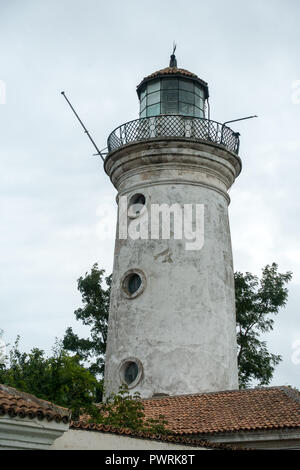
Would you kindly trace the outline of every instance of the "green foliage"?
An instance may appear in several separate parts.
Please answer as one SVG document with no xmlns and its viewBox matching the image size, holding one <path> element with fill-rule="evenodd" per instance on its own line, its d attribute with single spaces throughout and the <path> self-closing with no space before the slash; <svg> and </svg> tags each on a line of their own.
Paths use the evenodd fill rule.
<svg viewBox="0 0 300 470">
<path fill-rule="evenodd" d="M 53 349 L 53 356 L 45 357 L 44 351 L 34 348 L 28 353 L 22 353 L 19 349 L 19 336 L 10 352 L 8 362 L 0 365 L 0 383 L 13 387 L 21 391 L 32 394 L 37 397 L 72 410 L 72 419 L 77 420 L 81 414 L 89 416 L 91 421 L 119 428 L 126 428 L 135 431 L 146 431 L 156 435 L 169 432 L 165 429 L 166 422 L 161 415 L 157 420 L 145 418 L 144 407 L 139 394 L 130 395 L 127 385 L 122 385 L 118 393 L 111 396 L 106 403 L 95 405 L 97 394 L 102 386 L 90 372 L 79 364 L 79 357 L 71 356 L 63 350 L 61 344 L 57 342 Z"/>
<path fill-rule="evenodd" d="M 85 276 L 78 279 L 78 289 L 82 295 L 83 307 L 78 309 L 74 312 L 77 320 L 79 320 L 85 325 L 91 326 L 90 335 L 88 338 L 81 338 L 73 332 L 72 328 L 68 328 L 63 339 L 63 347 L 67 350 L 76 353 L 77 357 L 82 361 L 90 364 L 88 369 L 95 377 L 99 376 L 103 376 L 107 335 L 108 314 L 109 308 L 111 276 L 104 277 L 104 270 L 100 270 L 97 263 L 93 265 L 90 273 L 86 273 Z M 105 278 L 106 287 L 102 285 Z"/>
<path fill-rule="evenodd" d="M 284 273 L 278 273 L 278 265 L 274 263 L 263 268 L 261 279 L 248 272 L 244 274 L 240 272 L 235 273 L 237 328 L 239 379 L 241 388 L 248 387 L 254 380 L 260 385 L 266 385 L 270 383 L 276 366 L 281 360 L 281 356 L 269 353 L 265 341 L 260 340 L 260 335 L 273 329 L 274 322 L 273 316 L 277 314 L 280 308 L 286 304 L 288 293 L 286 286 L 292 276 L 290 272 Z M 98 264 L 94 264 L 90 273 L 86 273 L 84 277 L 80 277 L 78 281 L 78 288 L 82 295 L 83 307 L 75 311 L 76 318 L 91 327 L 91 333 L 89 338 L 80 338 L 68 327 L 63 342 L 64 349 L 74 352 L 81 361 L 90 362 L 89 371 L 96 377 L 103 377 L 107 334 L 107 330 L 111 277 L 104 277 L 104 270 L 98 269 Z M 97 396 L 97 401 L 101 401 L 101 390 Z M 105 279 L 107 286 L 102 286 Z"/>
<path fill-rule="evenodd" d="M 245 388 L 249 386 L 254 379 L 261 386 L 269 384 L 272 378 L 275 367 L 281 360 L 281 356 L 270 353 L 267 349 L 266 342 L 259 339 L 260 334 L 269 332 L 273 330 L 274 320 L 271 315 L 276 315 L 281 307 L 286 305 L 288 294 L 286 284 L 291 280 L 292 276 L 291 272 L 283 273 L 278 273 L 278 265 L 274 263 L 271 265 L 267 265 L 262 271 L 261 279 L 254 275 L 248 272 L 244 274 L 240 272 L 235 273 L 235 284 L 237 327 L 238 356 L 239 378 L 241 388 Z"/>
<path fill-rule="evenodd" d="M 132 396 L 129 392 L 127 384 L 123 384 L 120 388 L 118 394 L 112 394 L 107 401 L 98 408 L 98 413 L 91 415 L 91 421 L 100 423 L 118 428 L 126 428 L 137 432 L 141 431 L 153 434 L 165 434 L 170 432 L 165 427 L 167 423 L 161 414 L 158 419 L 145 419 L 144 406 L 141 400 L 140 394 L 136 391 Z"/>
<path fill-rule="evenodd" d="M 144 406 L 139 394 L 130 395 L 127 385 L 122 385 L 118 393 L 113 395 L 104 404 L 94 405 L 102 398 L 102 381 L 98 379 L 103 377 L 106 346 L 111 277 L 104 277 L 104 270 L 100 270 L 95 263 L 90 272 L 78 279 L 78 288 L 82 295 L 83 307 L 75 311 L 76 318 L 92 329 L 89 338 L 79 338 L 70 327 L 67 330 L 62 344 L 56 343 L 51 357 L 45 357 L 44 351 L 34 347 L 29 353 L 20 353 L 19 348 L 19 336 L 9 354 L 9 360 L 0 364 L 0 382 L 70 409 L 74 420 L 81 414 L 89 415 L 92 421 L 119 428 L 126 428 L 136 431 L 144 431 L 157 434 L 168 433 L 163 415 L 156 420 L 145 418 Z M 235 272 L 238 356 L 240 386 L 244 388 L 249 386 L 253 380 L 258 381 L 259 385 L 266 385 L 271 381 L 275 367 L 281 360 L 280 356 L 267 351 L 266 342 L 259 339 L 261 334 L 271 331 L 274 325 L 274 315 L 286 304 L 288 295 L 286 285 L 291 279 L 292 273 L 278 273 L 278 265 L 274 263 L 263 268 L 261 279 L 250 273 Z M 76 355 L 70 355 L 67 351 L 70 351 Z M 102 286 L 105 279 L 107 286 Z M 88 368 L 84 367 L 88 363 Z"/>
<path fill-rule="evenodd" d="M 78 357 L 68 355 L 57 342 L 53 350 L 53 356 L 49 357 L 45 357 L 44 351 L 34 347 L 29 353 L 21 353 L 19 349 L 19 336 L 9 354 L 8 363 L 2 364 L 0 368 L 0 383 L 13 387 L 21 391 L 32 394 L 40 398 L 70 409 L 72 412 L 73 420 L 77 418 L 81 412 L 93 412 L 97 389 L 99 388 L 99 384 L 94 376 L 80 365 Z"/>
</svg>

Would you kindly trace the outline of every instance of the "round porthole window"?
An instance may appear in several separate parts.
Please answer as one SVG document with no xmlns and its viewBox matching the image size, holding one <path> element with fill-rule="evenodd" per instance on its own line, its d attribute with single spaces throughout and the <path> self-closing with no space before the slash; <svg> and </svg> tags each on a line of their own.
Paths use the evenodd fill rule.
<svg viewBox="0 0 300 470">
<path fill-rule="evenodd" d="M 124 375 L 125 381 L 127 384 L 128 385 L 132 384 L 136 379 L 138 375 L 138 367 L 136 363 L 134 362 L 129 362 L 126 366 Z"/>
<path fill-rule="evenodd" d="M 137 269 L 135 269 L 128 271 L 123 277 L 121 283 L 121 287 L 123 292 L 126 296 L 128 298 L 134 298 L 141 294 L 145 288 L 146 282 L 145 276 L 142 271 Z"/>
<path fill-rule="evenodd" d="M 140 275 L 136 273 L 132 273 L 134 274 L 129 275 L 127 281 L 127 288 L 128 292 L 132 295 L 133 294 L 138 290 L 141 285 L 142 281 Z"/>
<path fill-rule="evenodd" d="M 141 361 L 135 358 L 128 358 L 123 361 L 120 365 L 119 373 L 121 382 L 127 384 L 128 388 L 132 388 L 138 384 L 141 379 L 143 371 L 143 367 Z"/>
<path fill-rule="evenodd" d="M 146 208 L 145 205 L 146 201 L 145 196 L 141 193 L 137 193 L 132 196 L 129 201 L 128 214 L 129 218 L 134 218 L 138 217 L 144 212 Z"/>
</svg>

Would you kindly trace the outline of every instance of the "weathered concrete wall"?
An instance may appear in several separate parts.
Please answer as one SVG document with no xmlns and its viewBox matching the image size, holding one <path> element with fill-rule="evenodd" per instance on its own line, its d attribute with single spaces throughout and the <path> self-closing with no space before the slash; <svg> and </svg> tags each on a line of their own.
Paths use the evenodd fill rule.
<svg viewBox="0 0 300 470">
<path fill-rule="evenodd" d="M 260 449 L 300 449 L 300 431 L 297 429 L 290 429 L 286 428 L 284 429 L 273 429 L 263 430 L 243 431 L 231 433 L 218 433 L 214 435 L 204 435 L 200 437 L 216 444 L 229 444 L 239 448 Z M 194 436 L 195 439 L 199 438 L 198 436 Z"/>
<path fill-rule="evenodd" d="M 111 154 L 106 163 L 106 169 L 118 191 L 120 196 L 141 193 L 145 196 L 147 210 L 153 204 L 204 204 L 204 244 L 201 250 L 186 251 L 186 240 L 140 240 L 116 240 L 111 298 L 105 379 L 107 394 L 118 389 L 121 382 L 120 365 L 126 359 L 137 359 L 141 367 L 140 379 L 133 389 L 146 398 L 158 393 L 173 395 L 232 389 L 238 388 L 233 266 L 228 213 L 229 198 L 227 191 L 240 171 L 240 161 L 236 156 L 215 145 L 172 139 L 129 145 Z M 129 300 L 121 289 L 123 275 L 130 269 L 140 269 L 145 275 L 145 287 L 141 295 Z"/>
<path fill-rule="evenodd" d="M 194 450 L 210 450 L 202 447 L 194 447 L 177 444 L 168 443 L 152 440 L 141 439 L 120 435 L 93 431 L 75 430 L 71 429 L 61 437 L 56 440 L 49 450 L 131 450 L 183 450 L 191 452 Z"/>
<path fill-rule="evenodd" d="M 64 433 L 69 430 L 69 423 L 66 424 L 62 422 L 50 421 L 46 419 L 41 420 L 36 417 L 31 419 L 27 417 L 22 418 L 18 416 L 10 416 L 6 414 L 1 416 L 0 417 L 0 450 L 48 450 L 54 441 Z"/>
</svg>

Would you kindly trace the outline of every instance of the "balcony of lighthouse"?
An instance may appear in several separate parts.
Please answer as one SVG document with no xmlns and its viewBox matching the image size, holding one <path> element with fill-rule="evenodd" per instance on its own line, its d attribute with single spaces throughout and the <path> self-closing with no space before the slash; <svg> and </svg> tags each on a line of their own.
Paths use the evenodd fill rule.
<svg viewBox="0 0 300 470">
<path fill-rule="evenodd" d="M 167 139 L 186 140 L 198 142 L 209 143 L 220 146 L 238 156 L 239 152 L 239 134 L 223 124 L 209 119 L 187 116 L 176 114 L 160 114 L 155 116 L 145 117 L 127 122 L 114 129 L 108 137 L 107 146 L 108 155 L 114 151 L 126 145 L 141 142 L 148 142 Z"/>
</svg>

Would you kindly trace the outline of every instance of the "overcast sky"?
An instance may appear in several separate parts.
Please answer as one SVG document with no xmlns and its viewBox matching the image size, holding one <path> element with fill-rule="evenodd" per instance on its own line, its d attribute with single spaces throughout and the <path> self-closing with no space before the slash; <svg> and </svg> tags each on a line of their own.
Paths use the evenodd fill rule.
<svg viewBox="0 0 300 470">
<path fill-rule="evenodd" d="M 49 352 L 56 336 L 62 338 L 66 328 L 71 325 L 80 335 L 84 330 L 72 315 L 82 300 L 76 288 L 78 278 L 96 262 L 110 273 L 112 268 L 114 239 L 103 234 L 108 209 L 112 206 L 111 223 L 114 227 L 116 192 L 103 170 L 100 157 L 93 157 L 94 150 L 60 94 L 64 89 L 100 147 L 105 147 L 108 134 L 118 125 L 138 117 L 136 86 L 144 76 L 168 65 L 173 39 L 178 45 L 176 53 L 179 67 L 187 68 L 208 82 L 210 88 L 211 118 L 221 122 L 257 113 L 260 118 L 231 126 L 241 133 L 242 173 L 231 190 L 230 216 L 235 270 L 248 271 L 258 274 L 266 263 L 278 262 L 280 271 L 290 270 L 294 273 L 287 306 L 277 317 L 274 331 L 267 336 L 270 350 L 284 357 L 277 369 L 272 384 L 300 386 L 300 362 L 295 349 L 297 340 L 300 350 L 300 250 L 299 245 L 300 93 L 299 40 L 300 0 L 217 0 L 213 1 L 143 0 L 0 0 L 0 81 L 1 217 L 0 325 L 6 342 L 13 342 L 17 334 L 21 334 L 23 350 L 36 346 Z"/>
</svg>

